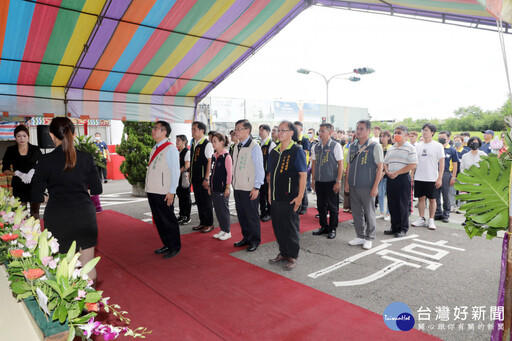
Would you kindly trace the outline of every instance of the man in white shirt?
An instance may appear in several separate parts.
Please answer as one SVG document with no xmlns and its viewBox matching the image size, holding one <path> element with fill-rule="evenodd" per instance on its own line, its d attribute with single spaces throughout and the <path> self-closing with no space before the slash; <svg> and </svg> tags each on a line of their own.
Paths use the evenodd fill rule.
<svg viewBox="0 0 512 341">
<path fill-rule="evenodd" d="M 436 209 L 436 189 L 440 188 L 442 184 L 442 179 L 445 159 L 444 148 L 440 143 L 432 139 L 436 131 L 436 125 L 427 122 L 422 128 L 422 133 L 424 141 L 416 146 L 418 160 L 418 164 L 414 176 L 414 196 L 419 199 L 418 204 L 419 218 L 411 224 L 416 227 L 427 226 L 431 231 L 436 229 L 434 221 L 434 217 Z M 426 198 L 429 198 L 429 217 L 428 224 L 425 218 Z"/>
</svg>

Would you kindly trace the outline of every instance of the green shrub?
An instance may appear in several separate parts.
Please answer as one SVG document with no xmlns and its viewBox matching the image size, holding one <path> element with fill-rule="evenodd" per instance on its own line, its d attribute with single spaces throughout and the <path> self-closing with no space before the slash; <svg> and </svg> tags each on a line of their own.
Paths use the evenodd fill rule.
<svg viewBox="0 0 512 341">
<path fill-rule="evenodd" d="M 118 154 L 125 157 L 125 159 L 120 166 L 120 170 L 131 185 L 138 185 L 144 188 L 145 179 L 151 150 L 155 143 L 151 134 L 153 123 L 151 122 L 124 122 L 123 137 L 120 145 L 117 151 Z"/>
</svg>

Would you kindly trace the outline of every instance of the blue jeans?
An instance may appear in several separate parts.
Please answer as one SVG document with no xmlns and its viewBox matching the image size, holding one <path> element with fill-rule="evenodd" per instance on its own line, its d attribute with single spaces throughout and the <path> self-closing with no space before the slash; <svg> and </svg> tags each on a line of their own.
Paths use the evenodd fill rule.
<svg viewBox="0 0 512 341">
<path fill-rule="evenodd" d="M 381 214 L 389 214 L 389 210 L 386 203 L 386 205 L 385 206 L 386 188 L 387 182 L 387 178 L 383 177 L 379 184 L 378 189 L 378 201 L 379 207 Z"/>
</svg>

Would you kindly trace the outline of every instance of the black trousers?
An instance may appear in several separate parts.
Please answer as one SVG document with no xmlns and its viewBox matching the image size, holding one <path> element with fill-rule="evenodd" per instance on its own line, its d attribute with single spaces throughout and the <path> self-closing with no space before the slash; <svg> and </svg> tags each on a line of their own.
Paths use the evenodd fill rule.
<svg viewBox="0 0 512 341">
<path fill-rule="evenodd" d="M 272 214 L 271 213 L 271 206 L 269 202 L 268 201 L 268 184 L 265 178 L 265 183 L 261 186 L 260 191 L 260 207 L 261 217 Z"/>
<path fill-rule="evenodd" d="M 333 188 L 335 184 L 335 180 L 331 182 L 315 182 L 315 188 L 317 199 L 317 207 L 319 215 L 319 222 L 321 227 L 329 228 L 327 229 L 331 230 L 336 230 L 338 223 L 339 205 L 338 194 L 333 192 Z M 328 211 L 330 216 L 329 223 L 327 221 L 327 215 Z"/>
<path fill-rule="evenodd" d="M 299 212 L 303 212 L 303 213 L 307 212 L 308 206 L 308 194 L 307 189 L 305 189 L 301 205 L 299 209 Z"/>
<path fill-rule="evenodd" d="M 437 217 L 448 218 L 450 217 L 451 205 L 449 191 L 450 193 L 450 183 L 453 172 L 445 171 L 442 177 L 442 186 L 438 189 L 436 189 L 436 201 L 437 203 L 435 215 Z M 442 197 L 442 205 L 441 202 L 441 195 Z"/>
<path fill-rule="evenodd" d="M 106 167 L 107 161 L 106 159 L 102 159 L 102 162 L 105 166 L 105 168 L 98 166 L 97 166 L 99 177 L 100 175 L 100 180 L 106 180 L 107 178 L 107 171 Z"/>
<path fill-rule="evenodd" d="M 192 183 L 194 192 L 195 200 L 197 207 L 200 221 L 200 225 L 209 226 L 213 225 L 213 207 L 212 200 L 207 190 L 203 187 L 201 182 L 197 183 Z"/>
<path fill-rule="evenodd" d="M 391 229 L 396 233 L 402 232 L 407 233 L 409 226 L 410 199 L 411 193 L 411 179 L 408 173 L 398 175 L 395 179 L 387 178 L 387 194 L 388 204 L 391 220 Z"/>
<path fill-rule="evenodd" d="M 242 231 L 243 239 L 251 244 L 259 245 L 261 241 L 261 237 L 260 222 L 258 210 L 259 198 L 250 201 L 250 191 L 234 190 L 235 204 L 238 218 Z"/>
<path fill-rule="evenodd" d="M 181 245 L 180 234 L 178 221 L 174 213 L 174 205 L 168 206 L 165 200 L 165 195 L 151 193 L 147 193 L 148 200 L 154 221 L 156 225 L 160 238 L 164 246 L 165 246 L 172 250 L 181 250 Z"/>
<path fill-rule="evenodd" d="M 300 222 L 299 213 L 294 211 L 294 204 L 290 204 L 288 201 L 272 201 L 273 212 L 272 219 L 272 223 L 274 231 L 279 247 L 279 251 L 283 257 L 290 257 L 296 259 L 298 258 L 300 246 L 299 244 L 300 238 Z"/>
<path fill-rule="evenodd" d="M 191 202 L 190 187 L 184 188 L 179 185 L 176 190 L 176 193 L 178 197 L 179 201 L 179 216 L 190 218 L 191 205 Z"/>
</svg>

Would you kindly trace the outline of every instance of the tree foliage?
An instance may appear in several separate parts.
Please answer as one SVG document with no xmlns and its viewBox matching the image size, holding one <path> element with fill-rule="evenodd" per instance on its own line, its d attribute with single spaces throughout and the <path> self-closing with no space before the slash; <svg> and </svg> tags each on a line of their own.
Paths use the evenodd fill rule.
<svg viewBox="0 0 512 341">
<path fill-rule="evenodd" d="M 505 117 L 512 115 L 512 109 L 510 101 L 508 99 L 499 109 L 484 111 L 480 107 L 476 106 L 461 107 L 453 111 L 455 117 L 453 117 L 442 120 L 435 119 L 431 120 L 423 118 L 415 120 L 411 118 L 407 118 L 399 122 L 373 122 L 374 125 L 379 125 L 384 130 L 392 130 L 398 125 L 405 125 L 411 131 L 421 131 L 422 126 L 426 123 L 432 123 L 436 125 L 438 131 L 444 130 L 453 131 L 480 131 L 485 130 L 502 131 L 506 130 Z"/>
<path fill-rule="evenodd" d="M 155 143 L 151 136 L 152 122 L 124 122 L 124 127 L 122 140 L 120 145 L 117 150 L 118 154 L 126 157 L 119 168 L 131 185 L 139 185 L 143 186 L 149 161 L 149 156 L 152 148 Z"/>
</svg>

